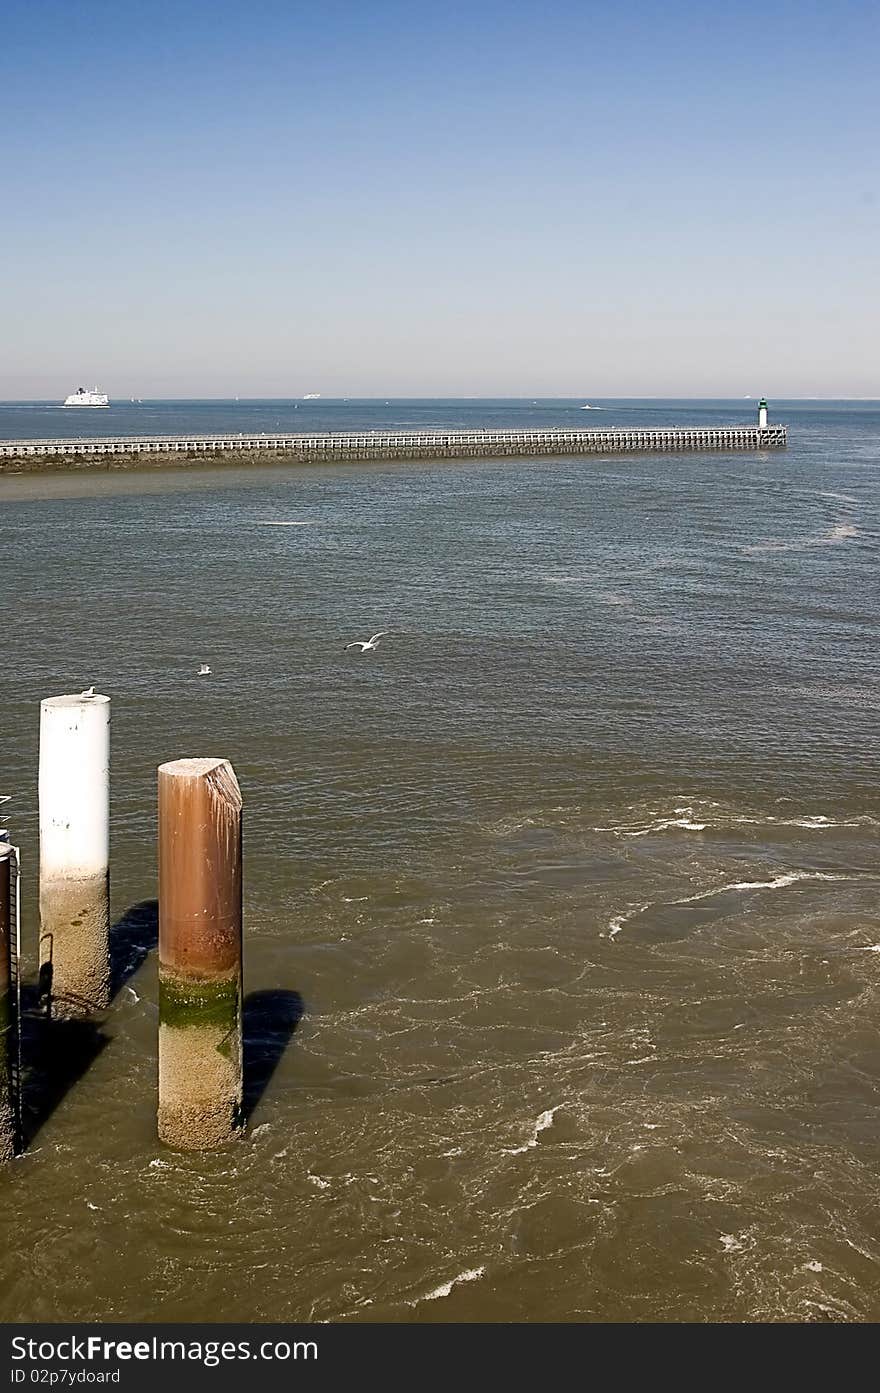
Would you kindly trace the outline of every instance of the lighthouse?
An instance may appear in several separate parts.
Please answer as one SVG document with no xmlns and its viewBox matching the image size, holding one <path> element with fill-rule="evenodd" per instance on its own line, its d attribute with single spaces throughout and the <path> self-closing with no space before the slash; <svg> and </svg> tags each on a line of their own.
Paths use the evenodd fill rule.
<svg viewBox="0 0 880 1393">
<path fill-rule="evenodd" d="M 758 410 L 758 425 L 759 429 L 766 429 L 768 425 L 768 407 L 766 399 L 762 398 L 759 403 Z"/>
</svg>

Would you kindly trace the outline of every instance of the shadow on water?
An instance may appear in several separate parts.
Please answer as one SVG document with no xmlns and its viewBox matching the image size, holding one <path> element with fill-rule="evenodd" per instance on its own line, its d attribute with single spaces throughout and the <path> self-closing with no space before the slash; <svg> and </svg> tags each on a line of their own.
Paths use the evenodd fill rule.
<svg viewBox="0 0 880 1393">
<path fill-rule="evenodd" d="M 111 980 L 110 991 L 113 1000 L 128 980 L 137 973 L 149 955 L 158 945 L 158 900 L 152 899 L 139 902 L 129 907 L 111 929 L 110 936 Z"/>
<path fill-rule="evenodd" d="M 37 984 L 23 984 L 21 1007 L 21 1047 L 23 1067 L 21 1123 L 21 1147 L 27 1147 L 76 1083 L 82 1078 L 110 1042 L 100 1020 L 69 1020 L 57 1018 L 52 1012 L 51 969 L 43 965 Z M 137 973 L 158 943 L 158 901 L 146 900 L 131 906 L 112 927 L 110 933 L 110 993 L 113 1000 L 128 980 Z"/>
<path fill-rule="evenodd" d="M 303 1014 L 305 1008 L 299 992 L 281 989 L 268 989 L 248 994 L 243 1003 L 243 1058 L 244 1086 L 242 1110 L 242 1121 L 248 1122 L 264 1093 Z"/>
<path fill-rule="evenodd" d="M 111 1040 L 99 1022 L 74 1020 L 52 1019 L 40 1003 L 39 989 L 34 986 L 22 989 L 21 1044 L 24 1066 L 22 1086 L 21 1146 L 27 1148 L 67 1094 L 86 1073 Z"/>
<path fill-rule="evenodd" d="M 21 1007 L 21 1042 L 23 1065 L 21 1147 L 27 1148 L 72 1088 L 81 1080 L 110 1041 L 101 1020 L 67 1020 L 51 1015 L 51 979 L 44 971 L 38 983 L 23 985 Z M 243 1058 L 244 1086 L 242 1121 L 247 1124 L 264 1094 L 305 1010 L 300 994 L 292 990 L 268 989 L 250 993 L 243 1002 Z M 158 943 L 158 901 L 149 899 L 131 906 L 113 926 L 110 934 L 111 1000 L 143 965 Z"/>
</svg>

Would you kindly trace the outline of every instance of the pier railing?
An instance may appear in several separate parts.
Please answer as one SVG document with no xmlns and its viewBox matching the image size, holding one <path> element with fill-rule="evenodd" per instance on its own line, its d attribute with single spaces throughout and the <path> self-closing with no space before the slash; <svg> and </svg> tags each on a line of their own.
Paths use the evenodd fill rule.
<svg viewBox="0 0 880 1393">
<path fill-rule="evenodd" d="M 408 432 L 376 431 L 340 433 L 294 434 L 271 433 L 112 437 L 83 439 L 0 441 L 0 459 L 84 457 L 159 455 L 193 457 L 248 453 L 280 455 L 304 461 L 441 457 L 560 455 L 606 453 L 697 451 L 750 451 L 780 448 L 787 444 L 787 428 L 783 425 L 766 426 L 688 427 L 523 430 L 519 429 L 447 430 Z"/>
</svg>

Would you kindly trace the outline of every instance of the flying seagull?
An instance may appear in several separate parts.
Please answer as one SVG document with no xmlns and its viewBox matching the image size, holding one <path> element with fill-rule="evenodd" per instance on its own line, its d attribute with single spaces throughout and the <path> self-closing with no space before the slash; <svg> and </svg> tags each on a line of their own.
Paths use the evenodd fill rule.
<svg viewBox="0 0 880 1393">
<path fill-rule="evenodd" d="M 95 696 L 95 688 L 96 687 L 92 686 L 87 689 L 83 691 L 79 694 L 81 698 L 90 698 Z"/>
<path fill-rule="evenodd" d="M 380 631 L 372 636 L 368 641 L 355 641 L 344 646 L 346 650 L 355 647 L 359 647 L 362 653 L 375 649 L 378 645 L 378 641 L 381 637 L 386 635 L 389 631 Z"/>
<path fill-rule="evenodd" d="M 202 662 L 198 671 L 198 675 L 208 675 L 212 673 L 212 670 L 210 666 Z"/>
</svg>

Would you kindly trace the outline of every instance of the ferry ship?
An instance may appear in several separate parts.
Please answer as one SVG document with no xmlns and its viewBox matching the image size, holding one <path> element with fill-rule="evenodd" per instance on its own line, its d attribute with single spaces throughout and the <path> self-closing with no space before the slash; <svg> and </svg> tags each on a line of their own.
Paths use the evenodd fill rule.
<svg viewBox="0 0 880 1393">
<path fill-rule="evenodd" d="M 80 386 L 74 393 L 67 396 L 63 404 L 66 407 L 109 407 L 109 400 L 107 394 L 99 392 L 97 386 L 90 390 Z"/>
</svg>

